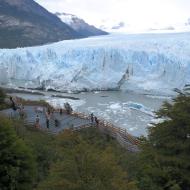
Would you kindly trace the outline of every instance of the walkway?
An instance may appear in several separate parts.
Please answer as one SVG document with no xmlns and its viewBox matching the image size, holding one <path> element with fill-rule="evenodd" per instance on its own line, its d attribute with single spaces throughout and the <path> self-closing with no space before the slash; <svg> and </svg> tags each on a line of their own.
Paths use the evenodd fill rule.
<svg viewBox="0 0 190 190">
<path fill-rule="evenodd" d="M 48 131 L 52 133 L 56 134 L 64 130 L 65 129 L 73 128 L 91 124 L 89 119 L 84 119 L 73 115 L 69 115 L 65 113 L 64 112 L 61 116 L 59 112 L 56 112 L 51 115 L 51 117 Z M 36 120 L 36 116 L 38 115 L 40 119 L 40 128 L 45 130 L 46 128 L 47 130 L 46 124 L 46 120 L 45 111 L 47 111 L 45 107 L 38 106 L 39 109 L 40 107 L 40 110 L 44 110 L 43 112 L 41 111 L 36 111 L 37 106 L 25 106 L 24 111 L 26 115 L 26 116 L 24 120 L 25 124 L 30 125 L 34 125 Z M 0 111 L 0 113 L 2 113 L 12 118 L 20 118 L 18 111 L 17 111 L 15 115 L 12 109 L 5 109 L 7 110 Z M 58 126 L 55 125 L 55 119 L 59 120 L 58 121 Z"/>
<path fill-rule="evenodd" d="M 47 129 L 46 124 L 46 119 L 45 112 L 48 110 L 44 107 L 40 106 L 25 106 L 24 111 L 26 115 L 24 121 L 26 125 L 32 125 L 34 126 L 37 114 L 39 116 L 40 120 L 40 128 L 54 134 L 57 134 L 65 129 L 72 129 L 73 131 L 77 131 L 81 130 L 85 128 L 94 126 L 90 121 L 90 119 L 85 115 L 81 113 L 74 112 L 71 114 L 67 114 L 63 112 L 62 116 L 59 112 L 52 113 L 50 121 L 49 128 L 50 129 Z M 141 142 L 135 137 L 129 134 L 126 129 L 120 128 L 113 125 L 113 124 L 106 121 L 102 119 L 99 119 L 98 129 L 103 133 L 112 137 L 118 141 L 123 147 L 132 152 L 139 152 L 139 146 Z M 9 117 L 13 117 L 13 113 L 14 114 L 12 109 L 5 109 L 7 110 L 0 111 L 0 113 L 7 115 Z M 19 114 L 17 111 L 13 118 L 18 118 L 19 120 Z M 58 126 L 56 126 L 55 119 L 58 120 Z M 35 108 L 40 108 L 37 110 L 44 110 L 42 111 L 36 111 L 37 109 Z"/>
</svg>

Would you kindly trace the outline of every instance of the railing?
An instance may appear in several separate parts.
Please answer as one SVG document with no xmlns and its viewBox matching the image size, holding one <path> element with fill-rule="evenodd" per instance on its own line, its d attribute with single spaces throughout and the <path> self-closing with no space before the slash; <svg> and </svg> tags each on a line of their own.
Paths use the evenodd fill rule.
<svg viewBox="0 0 190 190">
<path fill-rule="evenodd" d="M 78 131 L 85 128 L 92 127 L 96 126 L 102 133 L 109 135 L 114 138 L 124 147 L 128 150 L 134 152 L 138 152 L 139 150 L 139 145 L 142 143 L 137 138 L 129 134 L 126 129 L 120 128 L 109 122 L 104 120 L 105 119 L 98 118 L 98 124 L 90 122 L 90 116 L 86 115 L 85 113 L 73 112 L 69 114 L 69 115 L 83 119 L 88 120 L 89 120 L 89 124 L 86 124 L 72 127 L 73 132 L 74 131 Z M 35 125 L 35 121 L 34 117 L 32 121 L 26 121 L 25 119 L 25 124 Z M 39 128 L 44 131 L 48 131 L 50 130 L 43 128 Z M 55 112 L 59 112 L 59 110 L 54 110 Z M 63 110 L 63 114 L 65 111 L 66 110 Z M 50 124 L 51 125 L 52 125 L 51 121 Z M 49 126 L 52 127 L 54 126 Z"/>
<path fill-rule="evenodd" d="M 141 144 L 140 140 L 139 140 L 135 137 L 131 135 L 127 132 L 127 129 L 125 129 L 118 127 L 113 124 L 109 122 L 99 118 L 98 121 L 99 121 L 98 125 L 94 124 L 95 125 L 87 125 L 75 127 L 73 130 L 76 131 L 96 125 L 96 127 L 98 127 L 100 131 L 111 136 L 116 139 L 119 143 L 130 151 L 134 152 L 138 152 L 139 150 L 139 145 Z M 73 112 L 72 115 L 83 119 L 89 119 L 90 121 L 90 117 L 83 113 Z"/>
<path fill-rule="evenodd" d="M 127 129 L 122 128 L 118 127 L 111 123 L 103 119 L 99 118 L 98 121 L 99 119 L 99 127 L 101 127 L 109 129 L 114 133 L 116 132 L 123 135 L 127 137 L 131 143 L 138 145 L 140 144 L 140 140 L 139 140 L 135 137 L 131 135 L 127 132 Z M 73 112 L 71 115 L 84 119 L 89 119 L 90 121 L 90 117 L 83 113 Z"/>
</svg>

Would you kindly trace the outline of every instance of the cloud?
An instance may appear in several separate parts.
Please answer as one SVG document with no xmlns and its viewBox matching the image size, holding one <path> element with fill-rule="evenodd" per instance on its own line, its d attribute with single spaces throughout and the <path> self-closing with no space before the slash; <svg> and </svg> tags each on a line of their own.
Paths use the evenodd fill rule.
<svg viewBox="0 0 190 190">
<path fill-rule="evenodd" d="M 101 24 L 103 20 L 115 20 L 119 22 L 123 21 L 128 24 L 133 25 L 139 28 L 147 27 L 149 28 L 156 23 L 162 27 L 169 26 L 167 25 L 172 25 L 179 22 L 185 22 L 190 16 L 189 10 L 190 10 L 190 0 L 35 0 L 50 11 L 53 12 L 65 12 L 75 14 L 80 17 L 84 19 L 88 22 L 97 26 Z"/>
</svg>

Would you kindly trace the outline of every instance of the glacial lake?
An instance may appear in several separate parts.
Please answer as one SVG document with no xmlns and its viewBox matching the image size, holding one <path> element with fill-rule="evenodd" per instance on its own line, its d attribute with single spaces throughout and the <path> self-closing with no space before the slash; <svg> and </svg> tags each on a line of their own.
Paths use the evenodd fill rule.
<svg viewBox="0 0 190 190">
<path fill-rule="evenodd" d="M 171 101 L 171 97 L 153 96 L 136 94 L 131 92 L 113 91 L 105 91 L 101 92 L 84 92 L 77 94 L 71 94 L 52 92 L 41 92 L 45 95 L 38 95 L 18 93 L 11 94 L 25 99 L 36 100 L 44 100 L 48 102 L 55 107 L 59 108 L 63 106 L 65 102 L 69 102 L 72 106 L 74 110 L 88 114 L 93 113 L 99 118 L 103 118 L 108 121 L 112 122 L 114 124 L 119 127 L 126 128 L 130 134 L 137 136 L 143 135 L 147 136 L 147 128 L 150 123 L 154 121 L 154 116 L 155 116 L 154 112 L 160 109 L 164 101 Z M 73 98 L 77 100 L 65 98 L 56 97 L 52 97 L 52 95 L 75 97 Z"/>
</svg>

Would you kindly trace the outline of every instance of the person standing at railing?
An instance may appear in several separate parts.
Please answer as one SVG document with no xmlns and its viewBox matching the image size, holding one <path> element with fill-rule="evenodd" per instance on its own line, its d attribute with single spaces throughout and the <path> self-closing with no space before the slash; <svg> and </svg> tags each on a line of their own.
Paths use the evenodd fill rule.
<svg viewBox="0 0 190 190">
<path fill-rule="evenodd" d="M 60 115 L 64 114 L 63 113 L 63 109 L 61 107 L 59 111 Z"/>
<path fill-rule="evenodd" d="M 99 125 L 99 121 L 97 117 L 94 117 L 95 123 L 97 128 Z"/>
<path fill-rule="evenodd" d="M 13 110 L 17 110 L 16 104 L 13 99 L 14 98 L 10 97 L 11 106 Z"/>
<path fill-rule="evenodd" d="M 16 115 L 17 107 L 15 102 L 12 97 L 10 97 L 11 107 L 13 111 L 11 114 L 12 115 L 13 115 L 14 118 Z M 12 113 L 13 113 L 14 114 L 12 114 Z"/>
<path fill-rule="evenodd" d="M 35 128 L 40 128 L 40 119 L 38 114 L 36 117 L 35 126 Z"/>
<path fill-rule="evenodd" d="M 91 123 L 94 123 L 94 114 L 92 113 L 91 112 L 90 117 Z"/>
<path fill-rule="evenodd" d="M 56 111 L 55 109 L 52 113 L 52 118 L 54 121 L 54 126 L 57 127 L 59 126 L 59 121 L 57 117 L 56 116 Z"/>
<path fill-rule="evenodd" d="M 46 113 L 46 126 L 49 130 L 49 125 L 51 117 L 51 113 L 49 108 L 48 111 Z"/>
</svg>

